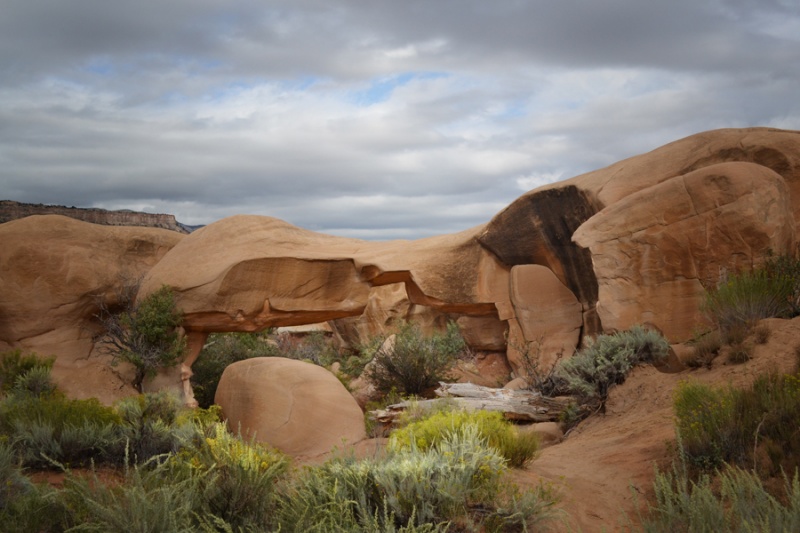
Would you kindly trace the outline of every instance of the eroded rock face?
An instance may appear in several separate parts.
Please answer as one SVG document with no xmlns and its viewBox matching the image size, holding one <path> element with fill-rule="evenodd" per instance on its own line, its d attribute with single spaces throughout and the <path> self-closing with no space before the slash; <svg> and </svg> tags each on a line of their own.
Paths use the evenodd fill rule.
<svg viewBox="0 0 800 533">
<path fill-rule="evenodd" d="M 539 265 L 519 265 L 511 268 L 511 285 L 510 290 L 515 316 L 509 320 L 509 346 L 507 354 L 509 362 L 519 375 L 524 370 L 521 352 L 528 350 L 528 355 L 537 359 L 543 372 L 549 370 L 560 356 L 569 357 L 575 350 L 580 340 L 582 322 L 582 306 L 573 293 L 556 276 L 549 268 Z"/>
<path fill-rule="evenodd" d="M 151 228 L 101 226 L 56 215 L 31 216 L 0 225 L 0 308 L 0 349 L 19 348 L 44 356 L 55 355 L 54 377 L 59 387 L 71 396 L 80 398 L 97 397 L 108 403 L 118 398 L 135 392 L 128 384 L 131 376 L 117 374 L 124 366 L 112 371 L 105 356 L 90 357 L 94 348 L 92 337 L 99 331 L 93 316 L 98 312 L 99 299 L 113 307 L 122 280 L 137 280 L 184 237 L 180 234 L 166 230 Z"/>
<path fill-rule="evenodd" d="M 631 195 L 676 177 L 717 163 L 741 161 L 755 163 L 773 170 L 785 180 L 795 225 L 800 219 L 800 132 L 763 128 L 716 130 L 689 136 L 644 154 L 635 156 L 604 168 L 563 181 L 540 187 L 521 196 L 493 218 L 479 237 L 481 244 L 494 253 L 499 260 L 510 267 L 525 264 L 546 265 L 574 294 L 583 307 L 583 335 L 592 335 L 609 328 L 594 309 L 600 290 L 593 268 L 592 253 L 572 241 L 572 236 L 579 227 L 601 210 L 614 205 Z M 500 304 L 500 318 L 507 314 Z"/>
<path fill-rule="evenodd" d="M 779 254 L 792 251 L 795 240 L 794 220 L 787 187 L 783 178 L 768 168 L 751 163 L 723 163 L 709 166 L 663 182 L 623 198 L 590 219 L 574 235 L 575 242 L 591 251 L 599 286 L 598 313 L 605 328 L 624 330 L 637 323 L 650 323 L 656 326 L 673 342 L 687 340 L 705 319 L 700 311 L 706 287 L 713 287 L 725 271 L 750 268 L 763 260 L 769 249 Z"/>
<path fill-rule="evenodd" d="M 187 329 L 210 331 L 253 331 L 272 326 L 288 326 L 360 315 L 366 307 L 372 286 L 404 283 L 409 302 L 434 308 L 443 312 L 461 312 L 473 314 L 492 314 L 495 306 L 481 294 L 482 287 L 476 275 L 478 265 L 485 253 L 474 239 L 475 230 L 416 241 L 371 242 L 325 235 L 301 229 L 274 218 L 255 216 L 235 216 L 216 222 L 193 233 L 172 250 L 148 275 L 143 285 L 142 294 L 146 294 L 167 283 L 175 290 L 179 305 L 185 312 Z"/>
<path fill-rule="evenodd" d="M 233 431 L 241 430 L 243 435 L 254 436 L 257 441 L 267 443 L 292 456 L 312 457 L 331 451 L 334 447 L 357 442 L 366 438 L 363 413 L 353 397 L 336 377 L 326 369 L 306 362 L 274 357 L 249 359 L 235 363 L 226 368 L 220 380 L 214 402 L 221 406 L 229 427 Z"/>
</svg>

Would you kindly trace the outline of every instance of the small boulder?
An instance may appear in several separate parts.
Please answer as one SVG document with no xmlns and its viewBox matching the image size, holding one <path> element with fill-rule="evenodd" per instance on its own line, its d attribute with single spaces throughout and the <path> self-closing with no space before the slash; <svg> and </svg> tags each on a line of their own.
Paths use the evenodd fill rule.
<svg viewBox="0 0 800 533">
<path fill-rule="evenodd" d="M 243 435 L 271 445 L 292 456 L 312 457 L 331 451 L 336 445 L 351 444 L 366 438 L 366 433 L 363 414 L 355 400 L 340 381 L 328 369 L 305 362 L 277 357 L 263 357 L 236 362 L 226 368 L 220 380 L 214 402 L 221 406 L 229 427 L 233 431 L 240 431 Z"/>
</svg>

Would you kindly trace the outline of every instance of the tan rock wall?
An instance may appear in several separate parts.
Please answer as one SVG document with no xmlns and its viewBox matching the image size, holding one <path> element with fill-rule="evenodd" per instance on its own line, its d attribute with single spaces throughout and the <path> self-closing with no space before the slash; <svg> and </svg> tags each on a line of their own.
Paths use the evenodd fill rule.
<svg viewBox="0 0 800 533">
<path fill-rule="evenodd" d="M 795 241 L 794 221 L 787 187 L 782 177 L 765 167 L 750 163 L 724 163 L 703 168 L 628 196 L 602 211 L 585 223 L 574 235 L 574 242 L 591 250 L 594 267 L 600 286 L 598 312 L 605 328 L 623 330 L 637 323 L 652 323 L 674 342 L 686 340 L 705 320 L 700 310 L 706 287 L 713 287 L 725 271 L 751 267 L 763 260 L 769 249 L 779 254 L 793 250 Z"/>
</svg>

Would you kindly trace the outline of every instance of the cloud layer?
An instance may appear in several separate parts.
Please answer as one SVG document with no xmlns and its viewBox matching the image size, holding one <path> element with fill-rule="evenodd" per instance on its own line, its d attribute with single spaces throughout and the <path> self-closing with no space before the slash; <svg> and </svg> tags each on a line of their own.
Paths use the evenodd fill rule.
<svg viewBox="0 0 800 533">
<path fill-rule="evenodd" d="M 800 8 L 795 0 L 679 0 L 657 3 L 632 0 L 375 1 L 337 0 L 272 0 L 265 2 L 194 0 L 145 0 L 134 3 L 44 0 L 3 0 L 0 35 L 0 197 L 21 201 L 173 213 L 186 224 L 204 224 L 237 213 L 269 214 L 309 229 L 369 239 L 411 238 L 456 231 L 484 222 L 527 189 L 598 168 L 696 132 L 723 127 L 770 126 L 800 130 Z"/>
</svg>

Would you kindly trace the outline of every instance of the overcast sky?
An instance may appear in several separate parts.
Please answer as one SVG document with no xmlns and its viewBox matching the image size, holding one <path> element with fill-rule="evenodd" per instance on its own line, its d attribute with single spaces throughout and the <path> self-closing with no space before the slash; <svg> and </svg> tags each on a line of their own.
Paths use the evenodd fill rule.
<svg viewBox="0 0 800 533">
<path fill-rule="evenodd" d="M 0 0 L 0 199 L 174 214 L 184 224 L 206 224 L 237 213 L 271 215 L 312 230 L 368 239 L 413 238 L 458 231 L 485 222 L 522 193 L 537 186 L 593 170 L 697 132 L 724 127 L 769 126 L 800 130 L 800 0 L 157 0 Z"/>
</svg>

